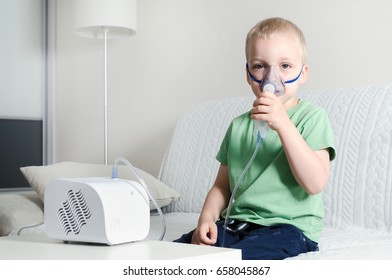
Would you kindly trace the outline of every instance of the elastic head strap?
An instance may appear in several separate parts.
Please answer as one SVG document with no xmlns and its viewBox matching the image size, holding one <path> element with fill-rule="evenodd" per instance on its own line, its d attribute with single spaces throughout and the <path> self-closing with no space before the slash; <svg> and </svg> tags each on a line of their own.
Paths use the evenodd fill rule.
<svg viewBox="0 0 392 280">
<path fill-rule="evenodd" d="M 250 71 L 249 68 L 248 63 L 246 63 L 246 68 L 249 75 L 252 80 L 260 84 L 264 81 L 262 80 L 260 80 L 256 79 Z"/>
<path fill-rule="evenodd" d="M 283 83 L 287 84 L 292 83 L 298 80 L 302 73 L 302 72 L 304 65 L 303 65 L 300 72 L 299 72 L 298 76 L 291 80 L 286 81 Z"/>
<path fill-rule="evenodd" d="M 249 68 L 248 63 L 246 63 L 246 68 L 249 75 L 252 80 L 260 84 L 264 81 L 262 80 L 260 80 L 256 79 L 250 71 Z M 286 81 L 283 82 L 286 84 L 292 83 L 298 80 L 302 73 L 302 72 L 304 65 L 303 65 L 298 75 L 293 79 Z"/>
</svg>

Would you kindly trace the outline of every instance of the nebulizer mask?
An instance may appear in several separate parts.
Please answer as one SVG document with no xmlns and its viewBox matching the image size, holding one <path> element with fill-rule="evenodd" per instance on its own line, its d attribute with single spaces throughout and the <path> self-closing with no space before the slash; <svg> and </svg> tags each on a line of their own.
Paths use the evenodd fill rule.
<svg viewBox="0 0 392 280">
<path fill-rule="evenodd" d="M 272 93 L 274 93 L 278 96 L 280 96 L 284 94 L 285 88 L 284 82 L 275 66 L 274 65 L 268 66 L 266 70 L 262 71 L 262 73 L 253 74 L 250 70 L 248 64 L 246 65 L 248 73 L 251 79 L 260 85 L 260 89 L 261 91 L 265 91 L 264 87 L 270 87 L 269 90 L 273 89 Z"/>
<path fill-rule="evenodd" d="M 285 92 L 285 85 L 292 83 L 298 80 L 301 75 L 303 67 L 299 73 L 295 78 L 287 80 L 283 80 L 279 72 L 274 65 L 266 66 L 266 70 L 262 71 L 257 71 L 257 73 L 252 73 L 249 68 L 248 64 L 247 62 L 246 66 L 248 74 L 251 79 L 260 85 L 260 91 L 267 91 L 273 93 L 278 96 L 282 96 Z M 259 136 L 257 137 L 265 138 L 269 130 L 269 127 L 267 123 L 263 121 L 255 121 L 255 133 Z"/>
<path fill-rule="evenodd" d="M 235 231 L 246 229 L 248 223 L 244 222 L 240 222 L 234 229 L 230 226 L 233 224 L 233 220 L 229 219 L 233 201 L 238 188 L 244 177 L 254 160 L 257 154 L 259 148 L 262 141 L 267 135 L 269 130 L 269 126 L 265 121 L 255 120 L 254 127 L 255 132 L 257 136 L 256 147 L 251 157 L 246 166 L 239 177 L 232 191 L 228 206 L 226 210 L 226 216 L 224 220 L 222 241 L 221 246 L 225 247 L 225 238 L 226 232 L 237 232 Z M 260 85 L 260 91 L 265 92 L 265 91 L 273 93 L 278 96 L 282 96 L 285 92 L 285 84 L 293 83 L 298 80 L 301 75 L 303 68 L 302 66 L 300 73 L 294 78 L 289 80 L 283 80 L 280 75 L 278 71 L 274 65 L 268 66 L 266 70 L 257 72 L 256 77 L 250 70 L 248 64 L 246 64 L 247 71 L 251 79 L 256 82 Z"/>
</svg>

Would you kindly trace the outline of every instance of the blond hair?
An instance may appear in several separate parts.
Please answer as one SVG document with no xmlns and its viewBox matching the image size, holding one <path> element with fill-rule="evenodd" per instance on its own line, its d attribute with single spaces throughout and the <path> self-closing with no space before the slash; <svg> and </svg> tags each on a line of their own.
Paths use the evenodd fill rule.
<svg viewBox="0 0 392 280">
<path fill-rule="evenodd" d="M 303 62 L 304 63 L 306 59 L 306 44 L 304 35 L 300 28 L 293 23 L 287 20 L 280 18 L 271 18 L 260 21 L 248 32 L 246 39 L 245 51 L 247 62 L 249 59 L 249 49 L 250 45 L 255 38 L 259 38 L 268 39 L 274 34 L 279 33 L 283 33 L 294 36 L 298 41 Z"/>
</svg>

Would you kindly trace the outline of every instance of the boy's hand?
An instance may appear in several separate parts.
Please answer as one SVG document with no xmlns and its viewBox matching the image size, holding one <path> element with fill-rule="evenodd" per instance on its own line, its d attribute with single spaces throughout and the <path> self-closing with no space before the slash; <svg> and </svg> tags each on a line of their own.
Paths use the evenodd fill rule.
<svg viewBox="0 0 392 280">
<path fill-rule="evenodd" d="M 279 130 L 283 129 L 286 125 L 291 123 L 283 103 L 279 98 L 279 97 L 272 93 L 268 92 L 262 92 L 260 96 L 254 101 L 253 106 L 254 107 L 251 111 L 251 118 L 255 120 L 261 120 L 267 122 L 270 128 L 279 132 Z"/>
<path fill-rule="evenodd" d="M 206 222 L 199 225 L 194 232 L 193 236 L 192 237 L 192 244 L 203 245 L 212 245 L 216 243 L 217 241 L 217 228 L 216 224 L 212 221 L 210 222 Z"/>
</svg>

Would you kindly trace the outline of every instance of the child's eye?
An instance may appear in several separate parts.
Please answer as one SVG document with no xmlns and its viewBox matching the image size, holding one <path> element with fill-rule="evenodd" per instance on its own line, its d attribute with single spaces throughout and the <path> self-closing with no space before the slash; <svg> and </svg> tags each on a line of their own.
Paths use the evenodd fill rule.
<svg viewBox="0 0 392 280">
<path fill-rule="evenodd" d="M 285 69 L 290 69 L 291 67 L 292 66 L 286 63 L 284 63 L 283 65 L 282 63 L 282 68 Z"/>
<path fill-rule="evenodd" d="M 253 67 L 253 69 L 260 70 L 265 68 L 266 67 L 262 64 L 255 64 Z"/>
</svg>

